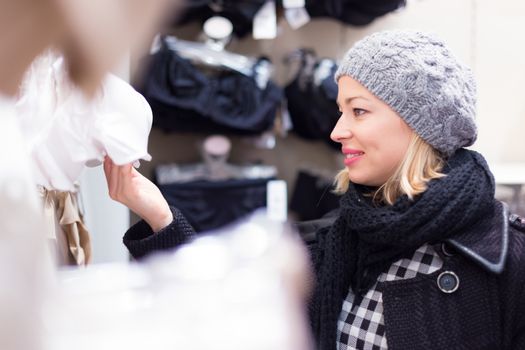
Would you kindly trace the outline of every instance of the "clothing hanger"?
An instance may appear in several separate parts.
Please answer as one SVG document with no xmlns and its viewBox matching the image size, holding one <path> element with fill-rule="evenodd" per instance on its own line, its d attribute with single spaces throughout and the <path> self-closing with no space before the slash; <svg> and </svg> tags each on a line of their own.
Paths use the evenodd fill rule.
<svg viewBox="0 0 525 350">
<path fill-rule="evenodd" d="M 168 164 L 156 166 L 156 180 L 157 184 L 161 185 L 190 182 L 200 180 L 215 181 L 250 179 L 267 179 L 276 177 L 277 173 L 276 167 L 267 165 L 236 165 L 228 163 L 227 160 L 231 147 L 231 143 L 227 137 L 220 135 L 213 135 L 206 138 L 203 143 L 202 150 L 203 163 L 182 165 L 176 164 Z"/>
<path fill-rule="evenodd" d="M 336 64 L 334 59 L 323 57 L 318 57 L 314 49 L 306 48 L 300 48 L 295 50 L 294 50 L 284 57 L 283 62 L 286 66 L 290 67 L 292 64 L 299 65 L 295 70 L 295 77 L 299 73 L 299 78 L 303 81 L 302 83 L 304 86 L 304 80 L 312 79 L 313 84 L 316 86 L 320 86 L 323 81 L 331 75 L 331 70 Z"/>
<path fill-rule="evenodd" d="M 308 48 L 297 48 L 286 55 L 282 60 L 283 64 L 287 67 L 287 69 L 290 73 L 290 78 L 292 79 L 296 78 L 298 74 L 301 76 L 307 76 L 311 75 L 315 64 L 317 59 L 317 55 L 314 49 Z"/>
</svg>

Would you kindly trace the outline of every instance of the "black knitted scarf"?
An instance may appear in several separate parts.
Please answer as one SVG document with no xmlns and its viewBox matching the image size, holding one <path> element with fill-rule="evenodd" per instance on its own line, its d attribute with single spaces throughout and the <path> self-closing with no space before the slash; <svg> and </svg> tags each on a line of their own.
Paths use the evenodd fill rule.
<svg viewBox="0 0 525 350">
<path fill-rule="evenodd" d="M 447 177 L 430 181 L 426 191 L 413 200 L 409 200 L 407 196 L 402 196 L 392 205 L 375 205 L 370 197 L 365 194 L 366 188 L 352 183 L 340 202 L 340 214 L 329 231 L 319 237 L 319 244 L 323 252 L 323 258 L 319 273 L 320 279 L 314 295 L 315 305 L 313 311 L 320 314 L 314 316 L 314 329 L 319 330 L 320 349 L 333 349 L 335 345 L 336 325 L 342 303 L 350 286 L 356 295 L 355 305 L 374 283 L 382 272 L 387 270 L 392 263 L 402 258 L 410 257 L 418 247 L 426 243 L 433 244 L 455 235 L 476 222 L 487 212 L 493 208 L 495 187 L 494 180 L 483 157 L 474 151 L 460 149 L 449 159 L 443 170 Z"/>
</svg>

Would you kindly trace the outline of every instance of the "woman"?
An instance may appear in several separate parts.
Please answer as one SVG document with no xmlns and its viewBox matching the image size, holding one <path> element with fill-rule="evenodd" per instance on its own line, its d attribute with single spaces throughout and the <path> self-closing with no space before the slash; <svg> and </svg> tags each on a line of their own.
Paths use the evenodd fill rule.
<svg viewBox="0 0 525 350">
<path fill-rule="evenodd" d="M 475 112 L 475 85 L 471 71 L 456 60 L 442 41 L 428 34 L 409 31 L 388 31 L 374 34 L 356 43 L 345 56 L 335 75 L 339 90 L 337 100 L 341 115 L 331 135 L 332 140 L 341 143 L 345 167 L 336 178 L 337 191 L 342 194 L 340 209 L 336 218 L 329 227 L 319 227 L 314 241 L 308 242 L 317 281 L 309 306 L 312 327 L 318 349 L 525 349 L 525 238 L 520 218 L 509 215 L 506 205 L 494 200 L 495 184 L 487 164 L 480 154 L 462 148 L 472 144 L 476 139 Z M 131 208 L 145 220 L 131 228 L 123 240 L 134 257 L 141 257 L 154 250 L 171 248 L 192 238 L 194 232 L 177 209 L 171 211 L 158 190 L 131 167 L 116 167 L 107 159 L 105 166 L 111 196 Z"/>
</svg>

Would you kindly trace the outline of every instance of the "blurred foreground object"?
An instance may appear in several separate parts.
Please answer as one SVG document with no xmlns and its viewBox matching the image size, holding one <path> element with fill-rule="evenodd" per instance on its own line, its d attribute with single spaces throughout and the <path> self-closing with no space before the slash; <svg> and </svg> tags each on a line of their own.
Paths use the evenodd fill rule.
<svg viewBox="0 0 525 350">
<path fill-rule="evenodd" d="M 302 244 L 289 230 L 288 226 L 267 219 L 263 211 L 259 211 L 248 220 L 209 235 L 203 236 L 171 253 L 154 256 L 141 265 L 110 264 L 79 270 L 61 272 L 58 291 L 46 307 L 46 344 L 48 350 L 77 349 L 113 349 L 118 348 L 131 350 L 156 349 L 198 349 L 303 350 L 312 349 L 304 303 L 308 290 L 309 272 L 306 253 Z"/>
<path fill-rule="evenodd" d="M 62 57 L 55 52 L 49 50 L 37 58 L 31 65 L 24 78 L 16 105 L 16 112 L 29 152 L 33 175 L 37 184 L 49 190 L 71 191 L 76 192 L 76 184 L 86 166 L 91 167 L 101 165 L 105 155 L 110 156 L 115 163 L 121 165 L 135 162 L 140 159 L 152 160 L 147 151 L 147 144 L 152 122 L 152 112 L 144 97 L 137 92 L 127 83 L 113 74 L 106 73 L 95 95 L 91 99 L 87 100 L 80 90 L 69 81 Z"/>
<path fill-rule="evenodd" d="M 176 0 L 102 0 L 79 1 L 61 0 L 47 0 L 55 3 L 62 16 L 68 34 L 60 37 L 58 46 L 63 52 L 67 62 L 71 79 L 89 95 L 93 94 L 108 70 L 112 68 L 119 62 L 126 51 L 142 45 L 153 37 L 166 17 L 174 14 L 182 1 Z"/>
<path fill-rule="evenodd" d="M 2 167 L 0 171 L 0 350 L 40 349 L 40 307 L 46 294 L 46 281 L 50 279 L 51 263 L 44 236 L 40 231 L 43 225 L 41 209 L 37 201 L 36 188 L 32 180 L 21 134 L 18 128 L 12 100 L 4 98 L 0 94 L 0 163 Z"/>
<path fill-rule="evenodd" d="M 126 51 L 143 44 L 152 37 L 166 17 L 174 14 L 182 1 L 176 0 L 103 0 L 81 1 L 57 0 L 0 0 L 0 94 L 15 95 L 24 73 L 34 58 L 50 46 L 54 47 L 64 54 L 71 80 L 89 96 L 93 95 L 105 74 L 109 70 L 122 58 Z"/>
<path fill-rule="evenodd" d="M 42 230 L 43 225 L 42 210 L 37 201 L 37 191 L 28 160 L 28 151 L 13 107 L 23 75 L 34 59 L 47 48 L 53 47 L 64 54 L 69 78 L 88 96 L 93 96 L 106 72 L 130 49 L 141 40 L 151 36 L 162 19 L 162 15 L 170 13 L 166 9 L 174 0 L 109 0 L 79 1 L 57 0 L 0 0 L 0 222 L 0 350 L 33 350 L 42 348 L 40 307 L 47 296 L 47 284 L 51 277 L 51 261 Z"/>
</svg>

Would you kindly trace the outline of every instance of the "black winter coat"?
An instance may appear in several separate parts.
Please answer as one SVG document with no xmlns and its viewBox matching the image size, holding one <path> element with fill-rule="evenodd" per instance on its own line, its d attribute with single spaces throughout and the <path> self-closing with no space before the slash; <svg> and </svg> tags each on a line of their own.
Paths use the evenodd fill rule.
<svg viewBox="0 0 525 350">
<path fill-rule="evenodd" d="M 444 262 L 442 269 L 428 275 L 419 275 L 413 279 L 385 282 L 377 284 L 383 294 L 385 328 L 389 349 L 491 349 L 525 350 L 525 221 L 514 215 L 509 215 L 505 205 L 497 204 L 492 214 L 459 235 L 438 244 L 438 250 Z M 124 242 L 133 256 L 139 258 L 153 251 L 172 248 L 192 238 L 195 232 L 177 209 L 173 209 L 175 218 L 173 223 L 155 235 L 144 221 L 140 222 L 128 230 L 124 237 Z M 333 218 L 328 218 L 297 225 L 310 251 L 314 270 L 318 271 L 323 262 L 323 256 L 332 253 L 319 245 L 318 237 L 326 232 Z M 453 272 L 457 276 L 458 288 L 451 293 L 445 293 L 438 283 L 438 276 L 445 271 Z M 325 343 L 318 338 L 319 330 L 313 329 L 314 335 L 319 343 Z M 316 300 L 310 300 L 311 311 L 315 309 Z M 334 344 L 332 350 L 336 348 L 336 337 L 327 341 Z M 338 327 L 335 321 L 330 327 Z"/>
</svg>

